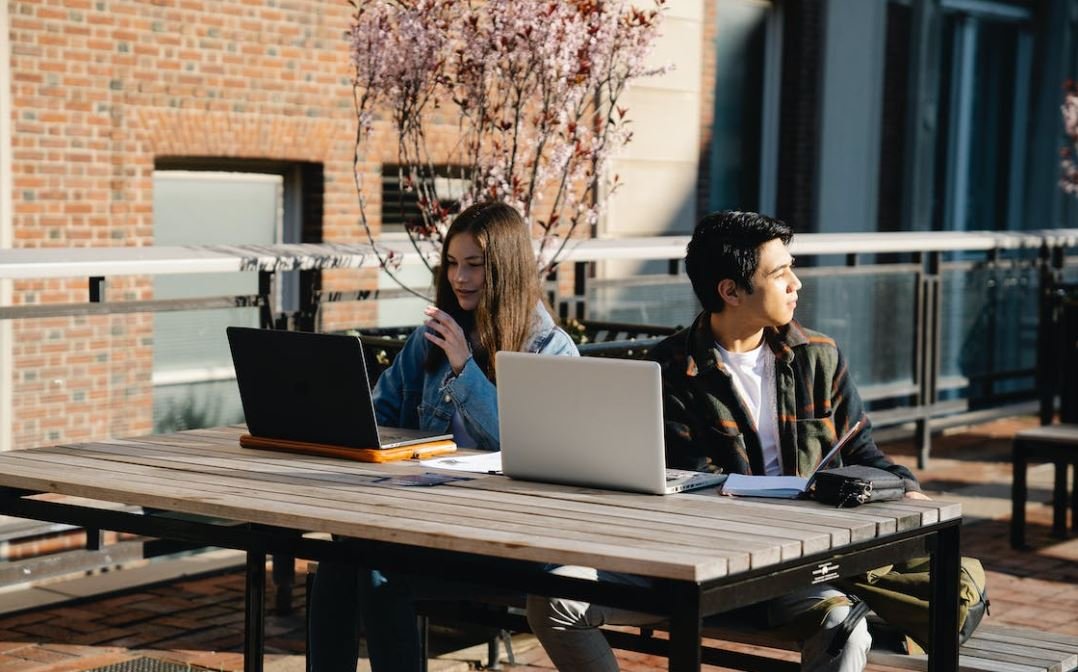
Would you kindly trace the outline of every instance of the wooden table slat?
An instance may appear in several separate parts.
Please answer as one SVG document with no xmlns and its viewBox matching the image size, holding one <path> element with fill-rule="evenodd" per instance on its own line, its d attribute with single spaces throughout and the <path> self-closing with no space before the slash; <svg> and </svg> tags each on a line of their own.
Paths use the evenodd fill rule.
<svg viewBox="0 0 1078 672">
<path fill-rule="evenodd" d="M 701 519 L 692 519 L 686 523 L 693 529 L 687 537 L 675 538 L 653 523 L 672 523 L 685 518 L 676 519 L 672 516 L 658 519 L 645 520 L 638 516 L 626 516 L 619 508 L 591 506 L 587 529 L 594 530 L 596 525 L 603 529 L 613 526 L 637 530 L 641 538 L 693 545 L 714 549 L 755 551 L 753 566 L 757 567 L 806 554 L 826 550 L 831 547 L 826 535 L 809 531 L 781 530 L 790 534 L 786 537 L 776 532 L 755 535 L 760 540 L 746 539 L 737 534 L 759 529 L 759 524 L 753 525 L 736 521 L 713 524 Z M 352 485 L 352 490 L 337 489 L 322 503 L 331 508 L 346 502 L 387 506 L 404 521 L 417 517 L 425 518 L 431 509 L 453 513 L 465 521 L 470 517 L 478 517 L 485 521 L 514 513 L 526 514 L 533 523 L 538 515 L 540 522 L 562 529 L 565 520 L 576 520 L 572 512 L 543 505 L 547 500 L 536 501 L 534 497 L 524 503 L 500 501 L 497 507 L 471 508 L 462 503 L 445 501 L 455 494 L 467 495 L 471 491 L 453 492 L 441 487 L 397 487 L 341 482 L 332 485 Z M 301 493 L 309 488 L 309 482 L 298 477 L 280 476 L 259 481 L 248 475 L 248 481 L 240 485 L 248 491 L 251 484 L 266 483 L 262 493 L 274 499 L 284 492 Z M 169 461 L 142 457 L 135 463 L 114 454 L 110 457 L 130 470 L 135 464 L 162 466 Z M 66 462 L 85 465 L 77 451 L 85 448 L 61 451 Z M 775 558 L 759 550 L 772 548 L 776 541 L 782 545 L 782 558 Z M 230 487 L 236 487 L 232 482 L 222 482 L 214 476 L 202 474 L 202 483 L 218 483 Z M 363 495 L 380 495 L 387 503 Z M 391 490 L 392 495 L 385 495 L 385 490 Z"/>
<path fill-rule="evenodd" d="M 608 570 L 704 581 L 763 567 L 905 531 L 960 515 L 958 504 L 907 500 L 848 509 L 832 509 L 813 502 L 720 497 L 713 491 L 663 497 L 524 481 L 477 474 L 459 474 L 469 479 L 432 487 L 408 487 L 370 483 L 374 476 L 418 474 L 432 470 L 416 463 L 369 464 L 311 456 L 249 450 L 237 446 L 242 425 L 166 435 L 112 440 L 28 450 L 0 455 L 0 484 L 304 530 L 543 562 L 586 564 Z"/>
</svg>

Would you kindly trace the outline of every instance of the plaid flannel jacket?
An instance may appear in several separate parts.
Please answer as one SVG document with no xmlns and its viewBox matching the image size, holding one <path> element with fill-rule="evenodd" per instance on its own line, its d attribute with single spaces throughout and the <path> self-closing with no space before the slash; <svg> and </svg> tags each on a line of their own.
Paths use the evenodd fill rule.
<svg viewBox="0 0 1078 672">
<path fill-rule="evenodd" d="M 664 339 L 648 356 L 662 366 L 667 466 L 702 471 L 749 474 L 763 474 L 763 455 L 757 431 L 718 353 L 710 327 L 709 313 L 698 315 L 692 326 Z M 776 356 L 776 403 L 783 469 L 787 475 L 808 475 L 841 434 L 864 414 L 862 403 L 848 373 L 846 362 L 833 339 L 792 322 L 780 329 L 765 329 L 765 340 Z M 876 447 L 868 421 L 864 427 L 843 449 L 841 459 L 830 466 L 857 464 L 882 468 L 903 478 L 909 491 L 920 489 L 916 479 L 906 467 L 895 464 Z"/>
</svg>

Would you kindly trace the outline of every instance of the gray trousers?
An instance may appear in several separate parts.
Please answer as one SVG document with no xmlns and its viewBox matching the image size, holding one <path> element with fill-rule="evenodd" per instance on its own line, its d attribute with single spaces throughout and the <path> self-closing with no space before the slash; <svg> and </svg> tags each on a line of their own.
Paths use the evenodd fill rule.
<svg viewBox="0 0 1078 672">
<path fill-rule="evenodd" d="M 527 608 L 528 623 L 560 672 L 618 672 L 617 662 L 605 638 L 596 628 L 603 625 L 624 625 L 641 626 L 654 625 L 658 619 L 653 615 L 566 599 L 529 596 Z M 819 628 L 801 643 L 802 669 L 806 672 L 861 672 L 865 667 L 871 640 L 865 621 L 861 620 L 837 656 L 827 654 L 837 626 L 846 618 L 849 606 L 835 606 L 823 616 Z M 824 583 L 766 602 L 767 622 L 776 627 L 789 623 L 822 601 L 843 594 Z M 597 571 L 591 567 L 563 566 L 550 571 L 563 576 L 631 585 L 648 585 L 648 580 L 628 575 Z"/>
</svg>

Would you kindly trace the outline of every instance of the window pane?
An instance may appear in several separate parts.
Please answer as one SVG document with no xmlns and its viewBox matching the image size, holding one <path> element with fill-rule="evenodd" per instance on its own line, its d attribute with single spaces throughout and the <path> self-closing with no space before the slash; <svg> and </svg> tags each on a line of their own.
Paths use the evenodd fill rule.
<svg viewBox="0 0 1078 672">
<path fill-rule="evenodd" d="M 257 308 L 229 309 L 154 313 L 154 428 L 156 432 L 243 421 L 225 331 L 228 325 L 258 326 Z M 271 244 L 279 241 L 282 181 L 281 175 L 183 171 L 156 171 L 154 177 L 154 227 L 155 245 Z M 162 276 L 154 278 L 155 299 L 253 294 L 258 292 L 257 273 L 229 273 Z"/>
<path fill-rule="evenodd" d="M 716 65 L 714 107 L 714 119 L 712 127 L 710 209 L 758 209 L 761 131 L 766 25 L 771 3 L 742 0 L 719 0 L 717 8 Z"/>
</svg>

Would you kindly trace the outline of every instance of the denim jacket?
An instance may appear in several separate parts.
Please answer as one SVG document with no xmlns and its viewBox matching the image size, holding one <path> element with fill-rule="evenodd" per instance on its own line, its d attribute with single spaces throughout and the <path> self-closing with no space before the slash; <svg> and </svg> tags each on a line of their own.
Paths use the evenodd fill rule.
<svg viewBox="0 0 1078 672">
<path fill-rule="evenodd" d="M 459 412 L 468 432 L 475 440 L 478 448 L 497 451 L 500 447 L 496 387 L 471 357 L 459 375 L 454 375 L 447 360 L 433 374 L 425 369 L 428 350 L 432 345 L 423 335 L 427 328 L 421 325 L 410 336 L 390 367 L 379 378 L 372 394 L 378 423 L 390 426 L 449 432 L 453 412 Z M 533 330 L 525 351 L 544 354 L 578 356 L 578 351 L 568 334 L 556 326 L 545 308 L 541 305 L 536 307 Z"/>
</svg>

